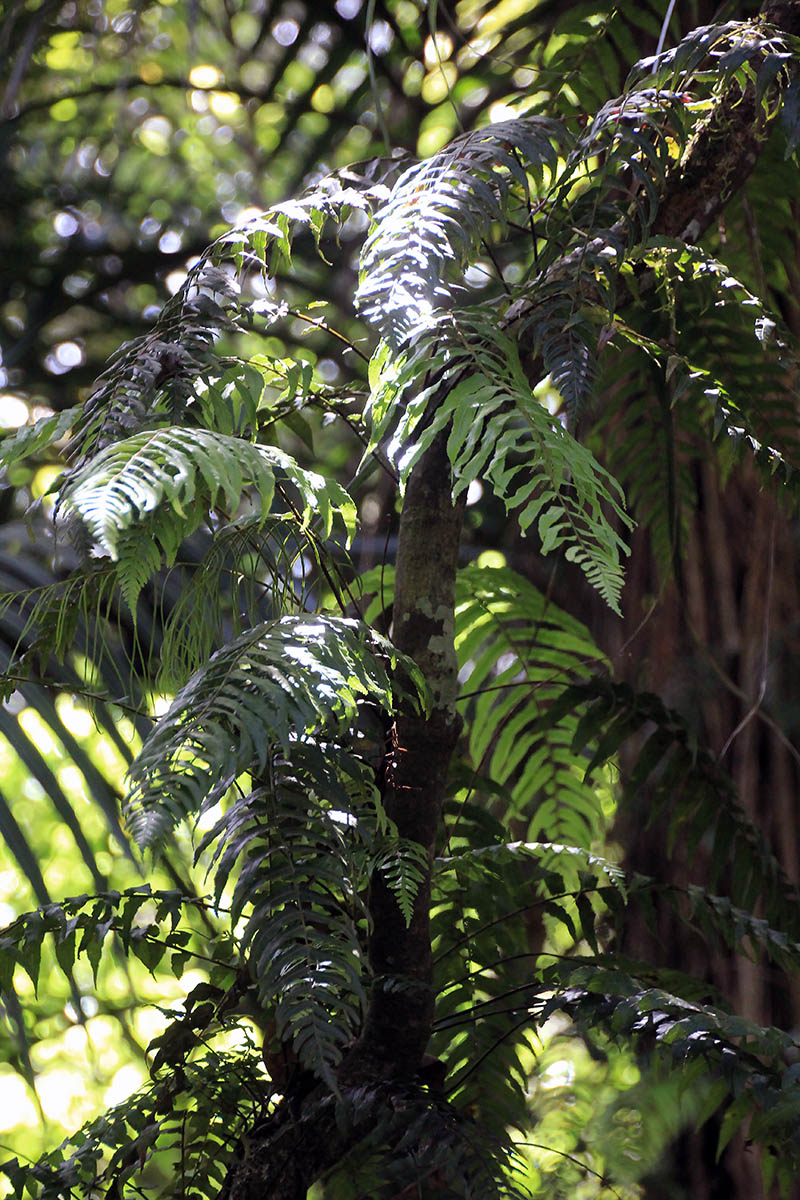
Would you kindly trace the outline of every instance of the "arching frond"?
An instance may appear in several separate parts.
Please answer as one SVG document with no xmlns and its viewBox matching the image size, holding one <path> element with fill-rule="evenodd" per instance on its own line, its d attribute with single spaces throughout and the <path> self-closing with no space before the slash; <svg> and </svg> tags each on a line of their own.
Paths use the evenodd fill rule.
<svg viewBox="0 0 800 1200">
<path fill-rule="evenodd" d="M 79 407 L 73 407 L 51 415 L 39 418 L 35 422 L 21 426 L 15 432 L 0 439 L 0 466 L 7 468 L 24 459 L 30 457 L 60 441 L 68 434 L 81 411 Z"/>
<path fill-rule="evenodd" d="M 142 587 L 161 565 L 162 557 L 171 565 L 183 540 L 222 499 L 229 512 L 235 515 L 246 487 L 254 487 L 263 519 L 268 515 L 274 497 L 277 470 L 298 490 L 303 521 L 307 523 L 319 514 L 324 537 L 330 533 L 335 514 L 342 519 L 349 536 L 355 526 L 355 506 L 340 484 L 302 468 L 290 456 L 275 448 L 257 445 L 239 438 L 195 429 L 176 428 L 141 432 L 106 449 L 69 477 L 60 492 L 60 510 L 80 516 L 99 549 L 118 563 L 117 574 L 122 593 L 132 610 Z"/>
<path fill-rule="evenodd" d="M 655 87 L 668 87 L 676 90 L 699 77 L 710 80 L 717 91 L 722 92 L 735 77 L 743 82 L 749 77 L 756 76 L 757 98 L 760 102 L 778 74 L 792 64 L 794 56 L 786 33 L 769 27 L 762 21 L 735 21 L 731 20 L 697 27 L 684 36 L 678 45 L 663 52 L 657 57 L 642 58 L 632 67 L 626 82 L 627 90 L 648 80 Z M 713 72 L 707 72 L 710 64 Z"/>
<path fill-rule="evenodd" d="M 588 676 L 604 664 L 602 655 L 585 628 L 510 569 L 469 566 L 458 573 L 456 607 L 456 648 L 469 722 L 469 751 L 474 769 L 504 788 L 508 796 L 508 816 L 525 822 L 530 839 L 542 837 L 589 849 L 604 823 L 597 779 L 583 776 L 570 750 L 578 720 L 556 721 L 543 738 L 541 720 L 567 680 Z"/>
<path fill-rule="evenodd" d="M 151 332 L 120 347 L 75 421 L 71 449 L 80 466 L 108 446 L 135 433 L 144 426 L 167 420 L 178 423 L 195 397 L 197 381 L 215 364 L 214 346 L 226 332 L 251 330 L 258 315 L 266 326 L 286 311 L 275 301 L 258 302 L 242 288 L 239 275 L 253 271 L 265 274 L 281 259 L 291 261 L 293 229 L 298 226 L 312 229 L 317 245 L 326 221 L 343 222 L 354 209 L 368 211 L 388 197 L 388 187 L 372 178 L 372 168 L 390 177 L 397 165 L 376 160 L 367 164 L 363 177 L 351 171 L 326 176 L 299 198 L 279 204 L 218 238 L 189 270 L 185 281 L 162 308 Z"/>
<path fill-rule="evenodd" d="M 460 707 L 467 721 L 467 749 L 477 792 L 489 785 L 502 821 L 524 822 L 529 839 L 544 837 L 588 850 L 603 830 L 602 781 L 585 771 L 588 760 L 577 760 L 572 748 L 581 715 L 567 709 L 548 720 L 551 707 L 573 681 L 590 678 L 607 663 L 587 629 L 510 568 L 483 567 L 473 564 L 459 570 L 456 580 L 455 645 L 462 688 Z M 391 600 L 395 573 L 388 568 L 377 568 L 360 578 L 365 593 L 379 597 L 367 610 L 368 619 Z M 468 775 L 463 782 L 465 792 L 470 790 Z"/>
<path fill-rule="evenodd" d="M 577 751 L 591 745 L 595 746 L 586 768 L 587 775 L 597 766 L 610 760 L 626 740 L 642 730 L 648 733 L 626 783 L 628 803 L 646 783 L 653 793 L 652 818 L 662 811 L 668 815 L 671 840 L 680 835 L 694 854 L 703 839 L 711 844 L 706 870 L 712 888 L 726 878 L 734 903 L 749 910 L 760 898 L 768 921 L 798 936 L 798 896 L 771 850 L 761 829 L 749 819 L 738 799 L 731 778 L 707 747 L 698 747 L 684 719 L 652 693 L 638 693 L 626 685 L 596 678 L 570 684 L 539 719 L 542 726 L 559 721 L 569 712 L 581 714 L 571 746 Z"/>
<path fill-rule="evenodd" d="M 68 979 L 76 962 L 84 955 L 89 962 L 95 981 L 105 939 L 111 934 L 119 938 L 125 951 L 140 959 L 152 971 L 167 954 L 171 957 L 173 969 L 179 977 L 186 962 L 190 931 L 179 926 L 186 913 L 204 904 L 196 897 L 182 894 L 179 890 L 153 891 L 147 883 L 122 891 L 109 891 L 90 896 L 84 894 L 45 904 L 33 911 L 21 914 L 0 932 L 0 989 L 11 990 L 15 968 L 19 967 L 27 974 L 34 988 L 39 988 L 42 947 L 51 938 L 55 946 L 56 962 Z"/>
<path fill-rule="evenodd" d="M 531 117 L 490 125 L 455 138 L 442 151 L 405 172 L 394 187 L 388 202 L 375 214 L 373 230 L 362 248 L 357 302 L 364 315 L 394 350 L 428 327 L 437 312 L 451 308 L 455 296 L 463 289 L 462 271 L 495 225 L 506 225 L 512 183 L 516 184 L 524 197 L 528 192 L 528 172 L 539 184 L 552 177 L 558 168 L 558 148 L 568 143 L 568 134 L 560 124 L 546 118 Z"/>
<path fill-rule="evenodd" d="M 159 678 L 161 690 L 170 691 L 180 687 L 230 636 L 236 636 L 266 616 L 307 609 L 314 581 L 294 578 L 299 555 L 312 553 L 333 570 L 324 545 L 315 539 L 309 542 L 299 522 L 287 514 L 265 518 L 257 513 L 236 518 L 215 530 L 199 563 L 175 564 L 181 580 L 175 604 L 165 616 Z"/>
<path fill-rule="evenodd" d="M 234 799 L 200 843 L 199 850 L 214 845 L 215 888 L 218 899 L 234 873 L 230 912 L 234 925 L 244 918 L 240 941 L 264 1014 L 274 1023 L 277 1042 L 292 1048 L 300 1063 L 337 1089 L 335 1072 L 345 1046 L 358 1032 L 365 1004 L 365 978 L 368 974 L 364 942 L 368 915 L 365 900 L 373 870 L 382 871 L 408 918 L 427 857 L 421 846 L 400 842 L 387 825 L 371 766 L 358 756 L 358 743 L 339 745 L 329 739 L 322 746 L 312 741 L 293 741 L 289 757 L 277 753 L 262 776 L 263 784 L 248 794 Z"/>
<path fill-rule="evenodd" d="M 126 806 L 129 828 L 139 845 L 156 845 L 176 822 L 198 811 L 215 788 L 224 791 L 242 771 L 264 772 L 276 747 L 290 756 L 293 741 L 353 722 L 360 701 L 369 700 L 390 711 L 405 697 L 417 704 L 425 689 L 416 667 L 396 654 L 390 643 L 356 621 L 319 616 L 287 617 L 258 626 L 221 648 L 187 683 L 145 743 L 130 773 L 130 790 Z M 403 671 L 410 684 L 389 672 L 395 667 Z"/>
<path fill-rule="evenodd" d="M 403 481 L 439 432 L 448 431 L 447 447 L 454 474 L 454 496 L 463 492 L 475 478 L 488 481 L 509 510 L 515 512 L 523 533 L 535 523 L 543 553 L 564 549 L 567 559 L 578 564 L 609 605 L 617 612 L 622 579 L 621 557 L 627 549 L 615 526 L 631 527 L 617 482 L 599 465 L 588 449 L 577 442 L 531 390 L 521 366 L 516 344 L 494 329 L 490 340 L 482 341 L 481 330 L 491 331 L 490 315 L 459 314 L 448 319 L 398 359 L 386 361 L 383 373 L 376 378 L 368 410 L 373 423 L 373 445 L 391 431 L 391 444 Z M 436 385 L 419 388 L 419 377 L 426 365 L 433 373 L 444 369 L 458 378 L 425 420 L 428 405 L 437 393 Z"/>
<path fill-rule="evenodd" d="M 252 1124 L 267 1098 L 259 1051 L 253 1046 L 243 1051 L 211 1050 L 197 1059 L 188 1061 L 168 1079 L 153 1080 L 124 1102 L 115 1105 L 35 1163 L 13 1159 L 1 1167 L 17 1198 L 29 1193 L 33 1186 L 42 1198 L 103 1191 L 126 1192 L 146 1182 L 156 1146 L 182 1150 L 172 1178 L 176 1185 L 208 1200 L 219 1192 L 219 1175 L 235 1155 L 238 1140 Z"/>
</svg>

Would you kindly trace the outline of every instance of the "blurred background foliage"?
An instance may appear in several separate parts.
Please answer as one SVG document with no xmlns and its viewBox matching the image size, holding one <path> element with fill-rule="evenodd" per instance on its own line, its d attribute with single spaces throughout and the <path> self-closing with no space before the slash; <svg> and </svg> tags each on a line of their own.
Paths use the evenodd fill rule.
<svg viewBox="0 0 800 1200">
<path fill-rule="evenodd" d="M 145 331 L 208 242 L 231 225 L 357 159 L 434 153 L 459 131 L 529 112 L 548 111 L 575 127 L 620 89 L 632 62 L 702 21 L 757 11 L 755 3 L 716 5 L 695 0 L 608 4 L 542 0 L 341 0 L 324 4 L 294 0 L 7 0 L 0 21 L 0 352 L 0 426 L 7 430 L 79 402 L 121 341 Z M 0 742 L 0 925 L 51 897 L 137 885 L 143 878 L 116 825 L 122 774 L 161 699 L 153 693 L 120 696 L 120 706 L 89 708 L 86 694 L 104 688 L 115 669 L 78 646 L 58 689 L 22 681 L 3 710 Z M 208 974 L 199 958 L 181 976 L 112 954 L 102 962 L 96 988 L 76 971 L 73 989 L 56 970 L 34 998 L 23 974 L 15 981 L 27 1013 L 9 998 L 0 1029 L 0 1137 L 5 1149 L 31 1157 L 147 1079 L 144 1047 L 167 1023 L 164 1011 Z M 660 1156 L 691 1119 L 704 1094 L 644 1076 L 628 1051 L 586 1043 L 561 1017 L 553 1017 L 529 1066 L 537 1142 L 526 1149 L 538 1195 L 582 1197 L 683 1195 L 688 1165 L 666 1167 Z M 713 237 L 725 240 L 742 278 L 761 288 L 797 332 L 800 259 L 789 227 L 799 214 L 778 145 L 768 148 L 753 184 Z M 361 363 L 323 328 L 337 326 L 356 346 L 365 333 L 352 312 L 355 258 L 342 255 L 334 272 L 324 269 L 300 237 L 292 279 L 282 281 L 293 311 L 273 332 L 272 349 L 314 364 L 321 378 L 345 386 L 362 378 Z M 54 544 L 46 492 L 60 465 L 34 455 L 0 485 L 0 587 L 10 595 L 45 584 L 72 565 L 70 548 Z M 704 709 L 709 685 L 694 648 L 684 653 L 669 616 L 634 668 L 653 687 L 672 666 L 670 702 L 681 703 L 703 727 L 733 728 L 728 712 Z M 468 555 L 522 570 L 542 585 L 551 582 L 500 507 L 485 501 L 478 487 L 470 497 Z M 584 612 L 605 651 L 619 654 L 657 595 L 664 602 L 671 548 L 656 525 L 648 563 L 633 579 L 629 624 L 616 627 L 587 600 Z M 393 554 L 394 489 L 374 473 L 359 483 L 360 532 L 353 553 L 361 570 Z M 286 447 L 308 464 L 320 461 L 349 481 L 362 447 L 320 417 L 316 424 L 295 423 Z M 152 887 L 203 886 L 202 866 L 192 867 L 188 839 L 158 866 L 144 869 Z M 633 861 L 665 850 L 643 840 L 644 821 L 633 813 L 617 829 Z M 19 609 L 0 601 L 0 653 L 6 665 L 21 627 Z M 687 453 L 685 491 L 709 499 L 716 485 Z M 595 437 L 611 443 L 610 466 L 634 475 L 635 463 L 613 463 L 614 407 Z M 795 552 L 794 532 L 776 533 L 788 577 Z M 764 820 L 788 832 L 790 811 L 776 802 Z M 783 713 L 795 724 L 799 714 L 788 670 Z M 655 501 L 642 483 L 638 519 L 646 518 Z M 796 628 L 788 618 L 775 636 L 793 646 Z M 730 656 L 726 665 L 740 690 L 750 686 Z M 691 560 L 692 510 L 681 514 Z M 750 520 L 752 487 L 735 501 Z M 555 595 L 571 590 L 568 570 L 556 580 Z M 608 388 L 625 396 L 624 369 Z M 780 764 L 789 791 L 797 767 Z M 120 638 L 134 636 L 122 619 Z"/>
</svg>

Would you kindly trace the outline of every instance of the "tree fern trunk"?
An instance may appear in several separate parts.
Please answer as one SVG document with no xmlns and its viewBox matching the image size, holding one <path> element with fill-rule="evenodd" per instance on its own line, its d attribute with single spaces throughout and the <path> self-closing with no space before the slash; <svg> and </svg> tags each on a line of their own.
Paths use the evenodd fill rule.
<svg viewBox="0 0 800 1200">
<path fill-rule="evenodd" d="M 445 437 L 437 438 L 410 477 L 400 521 L 393 614 L 393 643 L 420 666 L 431 691 L 431 712 L 422 716 L 400 715 L 391 730 L 382 801 L 400 836 L 424 845 L 431 863 L 443 802 L 449 762 L 462 725 L 454 707 L 458 685 L 454 640 L 454 592 L 464 501 L 453 504 Z M 370 907 L 373 924 L 369 955 L 375 979 L 366 1023 L 358 1055 L 393 1074 L 411 1076 L 417 1068 L 430 1036 L 434 1002 L 429 924 L 430 871 L 418 890 L 411 922 L 407 928 L 395 898 L 380 875 L 373 879 Z"/>
</svg>

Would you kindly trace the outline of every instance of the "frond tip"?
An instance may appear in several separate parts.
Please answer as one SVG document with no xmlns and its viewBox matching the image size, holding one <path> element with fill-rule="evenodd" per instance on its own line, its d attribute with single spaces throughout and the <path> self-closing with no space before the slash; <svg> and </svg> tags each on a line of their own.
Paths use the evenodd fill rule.
<svg viewBox="0 0 800 1200">
<path fill-rule="evenodd" d="M 558 122 L 542 117 L 527 117 L 486 126 L 458 137 L 437 154 L 407 170 L 398 181 L 387 204 L 376 213 L 373 230 L 362 250 L 357 301 L 365 317 L 394 348 L 427 326 L 428 315 L 451 307 L 454 289 L 447 279 L 454 265 L 462 269 L 495 222 L 505 223 L 510 185 L 515 182 L 527 195 L 529 172 L 539 181 L 545 172 L 554 173 L 558 164 L 557 146 L 565 144 L 569 136 Z"/>
</svg>

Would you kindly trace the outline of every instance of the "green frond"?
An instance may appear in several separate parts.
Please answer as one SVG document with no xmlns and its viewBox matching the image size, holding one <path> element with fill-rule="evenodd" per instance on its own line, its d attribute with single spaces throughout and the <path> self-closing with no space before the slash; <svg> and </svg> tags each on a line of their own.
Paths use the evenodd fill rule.
<svg viewBox="0 0 800 1200">
<path fill-rule="evenodd" d="M 798 929 L 798 896 L 772 852 L 761 829 L 750 820 L 738 800 L 732 780 L 708 748 L 698 746 L 685 720 L 652 693 L 638 693 L 626 685 L 596 678 L 569 684 L 539 719 L 543 728 L 572 712 L 581 715 L 572 742 L 573 751 L 583 751 L 589 743 L 595 748 L 586 766 L 587 777 L 597 767 L 613 758 L 626 740 L 645 729 L 648 734 L 626 781 L 623 803 L 633 803 L 638 791 L 646 785 L 650 793 L 649 817 L 654 820 L 662 811 L 668 815 L 670 842 L 680 836 L 693 855 L 704 838 L 712 845 L 706 869 L 711 888 L 725 878 L 734 904 L 751 910 L 760 898 L 767 920 L 795 936 Z"/>
<path fill-rule="evenodd" d="M 462 493 L 476 477 L 485 480 L 518 520 L 523 533 L 535 524 L 544 554 L 562 548 L 568 560 L 576 562 L 612 609 L 617 612 L 623 577 L 620 559 L 628 551 L 615 526 L 631 527 L 619 485 L 532 392 L 521 366 L 517 345 L 498 330 L 489 317 L 457 312 L 451 315 L 398 359 L 384 358 L 383 369 L 376 373 L 367 412 L 373 424 L 371 448 L 390 434 L 389 453 L 397 463 L 403 481 L 439 432 L 448 431 L 448 453 L 454 476 L 454 497 Z M 422 423 L 429 401 L 440 392 L 437 384 L 419 388 L 420 372 L 426 370 L 453 378 L 426 423 Z"/>
<path fill-rule="evenodd" d="M 471 770 L 457 785 L 466 793 L 483 791 L 486 784 L 503 819 L 525 820 L 528 838 L 545 837 L 588 850 L 604 829 L 603 791 L 608 785 L 586 770 L 588 759 L 576 754 L 573 745 L 581 715 L 566 707 L 552 708 L 575 680 L 591 681 L 595 672 L 606 667 L 605 658 L 584 625 L 558 607 L 527 580 L 510 569 L 470 565 L 459 570 L 456 577 L 455 646 L 462 689 L 458 707 L 467 720 L 467 746 Z M 364 574 L 359 580 L 365 595 L 376 595 L 365 614 L 370 621 L 392 601 L 394 568 L 381 567 Z M 507 840 L 500 824 L 489 840 Z"/>
<path fill-rule="evenodd" d="M 581 1030 L 628 1041 L 653 1058 L 658 1071 L 679 1071 L 688 1082 L 709 1070 L 718 1078 L 700 1119 L 706 1119 L 727 1100 L 719 1136 L 719 1153 L 742 1123 L 748 1122 L 748 1135 L 766 1149 L 790 1162 L 794 1173 L 800 1164 L 800 1142 L 797 1135 L 797 1113 L 800 1109 L 800 1089 L 796 1068 L 786 1063 L 797 1054 L 797 1042 L 775 1026 L 763 1026 L 705 1003 L 695 1003 L 634 976 L 624 969 L 575 959 L 556 963 L 543 972 L 536 1020 L 543 1021 L 558 1011 L 567 1014 Z"/>
<path fill-rule="evenodd" d="M 626 82 L 626 90 L 646 81 L 656 88 L 665 87 L 678 90 L 698 80 L 711 80 L 716 91 L 723 91 L 735 77 L 743 82 L 754 77 L 757 85 L 757 99 L 761 101 L 770 86 L 795 60 L 789 38 L 781 31 L 770 28 L 760 20 L 722 22 L 698 27 L 682 38 L 679 44 L 658 56 L 641 59 L 633 66 Z"/>
<path fill-rule="evenodd" d="M 61 512 L 79 515 L 100 551 L 118 563 L 117 576 L 124 598 L 133 612 L 140 590 L 159 568 L 163 559 L 171 566 L 181 543 L 221 501 L 234 516 L 248 487 L 255 490 L 262 520 L 270 513 L 278 471 L 297 490 L 304 527 L 319 516 L 324 538 L 330 534 L 335 515 L 342 519 L 349 538 L 355 527 L 355 506 L 340 484 L 300 467 L 290 456 L 277 449 L 205 430 L 178 428 L 143 431 L 109 447 L 67 478 L 58 496 Z"/>
<path fill-rule="evenodd" d="M 789 483 L 797 467 L 800 427 L 795 409 L 785 395 L 786 372 L 796 372 L 800 363 L 800 347 L 778 315 L 719 259 L 699 248 L 655 238 L 642 247 L 640 258 L 653 272 L 664 313 L 671 318 L 674 328 L 670 344 L 638 332 L 621 322 L 615 327 L 621 335 L 663 367 L 674 401 L 689 391 L 710 434 L 749 441 L 757 461 L 771 476 L 778 472 Z"/>
<path fill-rule="evenodd" d="M 672 574 L 687 543 L 691 517 L 696 507 L 696 485 L 691 466 L 694 452 L 707 453 L 707 434 L 696 388 L 687 388 L 678 395 L 666 380 L 667 361 L 650 362 L 644 377 L 640 349 L 615 338 L 604 354 L 599 386 L 604 401 L 586 434 L 586 442 L 621 483 L 632 518 L 647 531 L 660 576 L 665 579 Z"/>
<path fill-rule="evenodd" d="M 82 1128 L 34 1164 L 13 1159 L 2 1164 L 0 1171 L 10 1183 L 15 1200 L 34 1194 L 42 1200 L 56 1200 L 60 1197 L 96 1193 L 127 1195 L 146 1185 L 155 1152 L 180 1148 L 180 1161 L 176 1163 L 173 1184 L 206 1200 L 218 1195 L 222 1172 L 234 1156 L 238 1139 L 247 1133 L 267 1097 L 260 1056 L 253 1046 L 233 1052 L 216 1049 L 184 1063 L 170 1078 L 153 1081 Z"/>
<path fill-rule="evenodd" d="M 526 821 L 529 839 L 541 837 L 590 848 L 605 823 L 597 779 L 584 776 L 571 749 L 578 721 L 572 714 L 553 723 L 544 737 L 541 730 L 549 708 L 568 680 L 588 677 L 603 664 L 603 657 L 586 629 L 509 568 L 462 568 L 457 577 L 455 643 L 469 723 L 469 751 L 474 770 L 489 777 L 507 792 L 509 816 Z"/>
<path fill-rule="evenodd" d="M 386 847 L 378 851 L 374 858 L 373 866 L 384 878 L 388 887 L 395 897 L 407 925 L 411 924 L 414 900 L 421 884 L 425 878 L 429 867 L 427 852 L 417 843 L 406 839 L 388 838 Z"/>
<path fill-rule="evenodd" d="M 166 615 L 160 652 L 159 691 L 169 692 L 181 687 L 228 637 L 237 636 L 263 616 L 305 609 L 303 582 L 293 579 L 293 568 L 300 554 L 311 552 L 326 563 L 324 544 L 308 541 L 299 522 L 287 514 L 264 519 L 257 513 L 235 519 L 214 530 L 204 554 L 198 563 L 175 563 L 174 571 L 178 578 L 177 599 Z"/>
<path fill-rule="evenodd" d="M 77 570 L 64 579 L 24 589 L 18 588 L 0 593 L 0 622 L 14 629 L 13 641 L 8 637 L 9 649 L 8 661 L 2 665 L 4 671 L 21 671 L 25 665 L 22 660 L 53 655 L 57 660 L 63 660 L 68 651 L 81 644 L 78 631 L 82 618 L 97 617 L 107 612 L 112 600 L 115 583 L 113 567 L 103 564 L 88 571 Z M 91 620 L 86 620 L 87 629 Z"/>
<path fill-rule="evenodd" d="M 163 307 L 150 333 L 123 344 L 113 356 L 73 427 L 73 436 L 69 449 L 79 468 L 108 447 L 159 421 L 178 423 L 194 393 L 196 381 L 213 362 L 215 344 L 221 333 L 231 328 L 238 305 L 239 285 L 231 275 L 211 263 L 204 255 L 189 271 L 185 282 Z"/>
<path fill-rule="evenodd" d="M 361 896 L 369 881 L 368 850 L 374 838 L 371 772 L 351 756 L 333 746 L 324 755 L 315 744 L 294 744 L 290 761 L 277 757 L 266 774 L 269 784 L 233 801 L 201 843 L 200 849 L 215 843 L 216 893 L 220 896 L 235 865 L 240 862 L 231 902 L 234 923 L 244 915 L 241 943 L 263 1012 L 274 1021 L 277 1040 L 292 1045 L 300 1063 L 337 1089 L 335 1073 L 344 1045 L 356 1035 L 365 1004 L 364 955 L 359 931 L 367 917 Z"/>
<path fill-rule="evenodd" d="M 72 454 L 81 466 L 109 446 L 159 422 L 179 423 L 192 405 L 198 406 L 198 381 L 219 366 L 214 347 L 225 333 L 251 331 L 258 319 L 265 328 L 286 314 L 285 304 L 255 299 L 241 283 L 248 273 L 273 274 L 280 260 L 291 262 L 293 229 L 297 226 L 309 228 L 318 243 L 327 221 L 341 224 L 354 209 L 369 212 L 389 196 L 387 186 L 371 178 L 371 168 L 381 166 L 380 160 L 367 163 L 363 178 L 349 170 L 323 178 L 300 198 L 281 203 L 218 238 L 189 270 L 185 281 L 161 310 L 150 333 L 121 345 L 73 423 Z M 391 177 L 397 164 L 387 163 L 383 173 Z"/>
<path fill-rule="evenodd" d="M 69 433 L 80 412 L 80 408 L 74 407 L 40 418 L 33 423 L 24 425 L 0 439 L 0 466 L 7 468 L 24 459 L 34 455 L 60 441 Z"/>
<path fill-rule="evenodd" d="M 488 125 L 456 138 L 439 153 L 404 172 L 393 189 L 389 201 L 375 214 L 372 232 L 362 248 L 357 303 L 366 318 L 395 350 L 430 325 L 436 313 L 449 308 L 461 284 L 461 272 L 494 225 L 505 226 L 511 185 L 515 183 L 525 197 L 529 193 L 528 173 L 540 184 L 558 170 L 558 148 L 568 142 L 568 134 L 559 123 L 539 116 Z M 453 281 L 453 267 L 460 277 Z"/>
<path fill-rule="evenodd" d="M 356 719 L 359 701 L 369 700 L 390 711 L 405 698 L 417 704 L 425 689 L 416 667 L 396 654 L 390 643 L 355 621 L 318 615 L 285 618 L 261 625 L 230 642 L 188 681 L 144 745 L 130 772 L 130 789 L 126 807 L 130 831 L 139 845 L 156 845 L 176 822 L 199 810 L 213 789 L 226 787 L 243 771 L 264 772 L 276 747 L 290 756 L 292 742 L 328 728 L 341 728 Z M 403 670 L 411 685 L 389 671 Z"/>
<path fill-rule="evenodd" d="M 240 942 L 264 1013 L 274 1020 L 278 1041 L 292 1045 L 301 1063 L 338 1090 L 335 1074 L 345 1044 L 357 1035 L 365 1005 L 364 974 L 368 971 L 363 944 L 369 914 L 364 900 L 374 871 L 382 872 L 408 922 L 415 894 L 428 864 L 424 848 L 396 837 L 383 814 L 371 764 L 358 757 L 359 745 L 347 730 L 343 744 L 295 740 L 287 757 L 277 753 L 262 776 L 263 783 L 245 796 L 235 797 L 200 843 L 198 854 L 212 845 L 217 901 L 235 873 L 230 904 L 233 924 L 243 920 Z"/>
<path fill-rule="evenodd" d="M 34 911 L 21 914 L 0 932 L 0 989 L 12 991 L 14 971 L 19 968 L 26 972 L 35 990 L 39 987 L 42 949 L 45 940 L 53 938 L 56 963 L 69 980 L 76 961 L 84 955 L 90 964 L 95 983 L 105 940 L 111 932 L 118 938 L 124 951 L 139 959 L 152 972 L 167 954 L 173 961 L 173 968 L 180 974 L 186 959 L 191 933 L 179 925 L 185 913 L 203 902 L 177 891 L 155 891 L 144 884 L 124 891 L 105 891 L 92 896 L 82 895 L 44 904 Z"/>
<path fill-rule="evenodd" d="M 701 1059 L 705 1070 L 720 1071 L 729 1057 L 734 1075 L 723 1069 L 726 1084 L 716 1104 L 746 1092 L 751 1096 L 747 1110 L 758 1120 L 774 1103 L 759 1094 L 759 1069 L 766 1064 L 768 1092 L 795 1086 L 794 1075 L 787 1074 L 786 1056 L 795 1054 L 796 1044 L 791 1035 L 732 1016 L 709 1001 L 709 985 L 672 971 L 632 961 L 612 950 L 598 948 L 597 921 L 612 929 L 632 904 L 657 934 L 660 906 L 667 903 L 687 927 L 699 932 L 711 946 L 723 943 L 794 972 L 800 962 L 800 943 L 701 887 L 678 888 L 638 874 L 628 877 L 615 865 L 574 847 L 514 843 L 467 849 L 440 859 L 435 879 L 435 922 L 441 988 L 437 1008 L 435 1050 L 446 1057 L 452 1073 L 451 1092 L 462 1102 L 480 1105 L 481 1090 L 492 1083 L 485 1075 L 498 1057 L 505 1074 L 506 1120 L 513 1124 L 513 1094 L 526 1083 L 519 1061 L 533 1032 L 556 1011 L 566 1011 L 581 1031 L 654 1053 L 661 1067 L 679 1071 L 689 1079 Z M 557 922 L 576 950 L 566 954 L 532 946 L 522 917 L 538 912 L 551 924 Z M 761 1136 L 767 1146 L 779 1127 L 785 1137 L 793 1118 L 775 1113 L 775 1130 L 764 1120 Z M 449 923 L 460 896 L 469 896 L 470 911 L 457 923 Z M 583 939 L 594 952 L 593 957 L 577 944 Z"/>
</svg>

